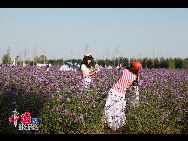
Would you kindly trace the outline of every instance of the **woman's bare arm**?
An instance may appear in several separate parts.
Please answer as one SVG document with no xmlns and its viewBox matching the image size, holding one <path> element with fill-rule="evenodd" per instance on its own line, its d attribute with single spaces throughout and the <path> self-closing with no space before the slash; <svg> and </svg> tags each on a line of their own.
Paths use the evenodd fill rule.
<svg viewBox="0 0 188 141">
<path fill-rule="evenodd" d="M 91 76 L 98 72 L 98 70 L 95 70 L 93 71 L 88 74 L 87 75 L 85 70 L 82 70 L 82 74 L 84 78 L 85 77 Z"/>
</svg>

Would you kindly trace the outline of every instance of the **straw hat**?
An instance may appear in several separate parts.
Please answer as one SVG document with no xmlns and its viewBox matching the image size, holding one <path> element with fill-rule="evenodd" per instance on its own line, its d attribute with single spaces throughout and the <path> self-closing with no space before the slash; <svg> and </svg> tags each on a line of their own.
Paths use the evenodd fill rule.
<svg viewBox="0 0 188 141">
<path fill-rule="evenodd" d="M 85 53 L 84 58 L 93 59 L 94 59 L 91 54 L 86 54 Z"/>
</svg>

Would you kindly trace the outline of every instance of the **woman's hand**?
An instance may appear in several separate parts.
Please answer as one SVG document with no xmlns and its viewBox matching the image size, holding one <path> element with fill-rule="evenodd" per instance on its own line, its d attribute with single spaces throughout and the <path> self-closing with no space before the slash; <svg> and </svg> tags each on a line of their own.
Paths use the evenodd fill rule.
<svg viewBox="0 0 188 141">
<path fill-rule="evenodd" d="M 87 75 L 85 70 L 82 70 L 83 77 L 86 77 L 91 76 L 97 73 L 99 70 L 95 70 L 91 72 L 88 74 Z"/>
<path fill-rule="evenodd" d="M 95 74 L 99 71 L 97 70 L 93 70 L 95 71 L 90 72 L 89 76 L 90 74 L 90 76 Z"/>
</svg>

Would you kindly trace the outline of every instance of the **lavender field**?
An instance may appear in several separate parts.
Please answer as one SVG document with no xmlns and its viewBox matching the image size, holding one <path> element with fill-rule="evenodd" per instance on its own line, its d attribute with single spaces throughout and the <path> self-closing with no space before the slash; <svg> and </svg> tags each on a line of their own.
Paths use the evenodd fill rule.
<svg viewBox="0 0 188 141">
<path fill-rule="evenodd" d="M 131 90 L 129 87 L 126 94 L 127 106 L 125 111 L 127 124 L 116 131 L 111 131 L 101 120 L 107 94 L 109 90 L 118 80 L 121 76 L 122 70 L 115 69 L 101 69 L 97 74 L 92 77 L 93 81 L 89 90 L 85 92 L 80 88 L 81 82 L 81 76 L 80 72 L 69 71 L 65 72 L 60 71 L 59 68 L 51 67 L 49 72 L 46 72 L 44 68 L 29 66 L 24 67 L 20 66 L 2 66 L 0 70 L 0 133 L 38 133 L 43 134 L 54 133 L 67 134 L 71 133 L 75 134 L 92 133 L 103 134 L 107 133 L 130 134 L 165 134 L 178 134 L 187 133 L 188 121 L 188 99 L 188 70 L 184 69 L 143 69 L 139 72 L 140 76 L 139 86 L 140 90 L 140 98 L 138 107 L 132 107 L 130 100 L 132 95 Z M 12 125 L 14 124 L 9 122 L 9 118 L 15 109 L 21 114 L 29 111 L 32 117 L 39 118 L 39 130 L 33 131 L 20 131 Z"/>
</svg>

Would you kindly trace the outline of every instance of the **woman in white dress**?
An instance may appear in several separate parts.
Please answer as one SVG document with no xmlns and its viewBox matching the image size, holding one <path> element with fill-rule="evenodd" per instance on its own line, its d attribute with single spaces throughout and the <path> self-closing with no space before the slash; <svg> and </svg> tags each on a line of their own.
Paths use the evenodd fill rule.
<svg viewBox="0 0 188 141">
<path fill-rule="evenodd" d="M 130 67 L 128 69 L 124 69 L 121 77 L 117 83 L 112 87 L 108 93 L 107 100 L 104 109 L 104 115 L 103 119 L 102 119 L 105 124 L 106 122 L 108 126 L 113 130 L 115 130 L 121 127 L 125 124 L 126 120 L 125 112 L 126 102 L 125 97 L 126 89 L 135 81 L 138 76 L 138 72 L 141 67 L 141 65 L 138 61 L 133 63 L 132 63 Z"/>
<path fill-rule="evenodd" d="M 82 87 L 87 88 L 85 89 L 89 88 L 91 81 L 91 76 L 97 73 L 99 71 L 97 70 L 92 71 L 92 60 L 94 59 L 91 54 L 85 54 L 82 62 L 80 68 L 82 75 Z"/>
</svg>

